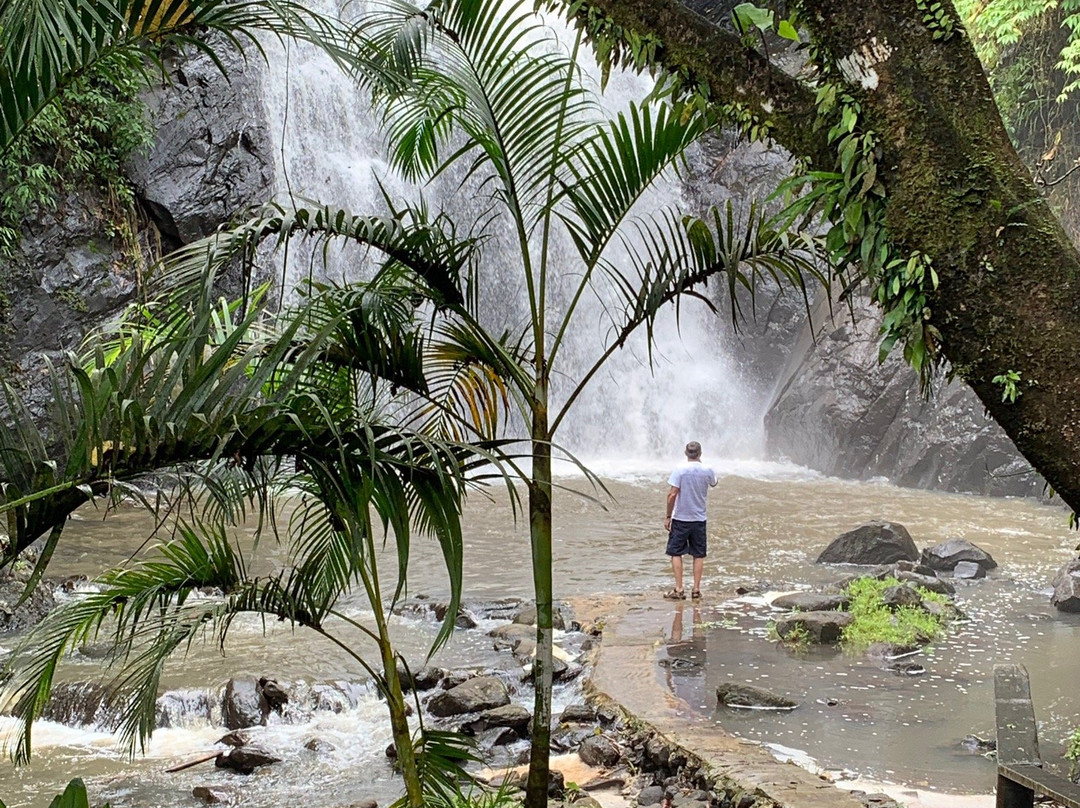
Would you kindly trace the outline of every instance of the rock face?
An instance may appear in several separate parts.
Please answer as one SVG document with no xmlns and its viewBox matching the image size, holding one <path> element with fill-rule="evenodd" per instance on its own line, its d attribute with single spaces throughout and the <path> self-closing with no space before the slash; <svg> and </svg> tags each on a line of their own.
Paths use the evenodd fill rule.
<svg viewBox="0 0 1080 808">
<path fill-rule="evenodd" d="M 142 202 L 170 249 L 210 234 L 221 224 L 255 203 L 267 201 L 275 173 L 271 138 L 267 127 L 257 60 L 245 62 L 241 54 L 231 47 L 217 47 L 228 75 L 228 81 L 206 55 L 200 52 L 172 58 L 167 65 L 173 83 L 153 88 L 144 99 L 156 124 L 155 142 L 149 152 L 130 161 L 128 171 Z"/>
<path fill-rule="evenodd" d="M 435 694 L 427 704 L 429 712 L 434 716 L 444 717 L 476 712 L 504 706 L 510 703 L 508 692 L 502 681 L 494 677 L 480 676 L 466 681 L 448 690 Z"/>
<path fill-rule="evenodd" d="M 902 560 L 914 561 L 919 558 L 919 552 L 906 528 L 900 524 L 886 521 L 876 520 L 843 534 L 833 541 L 817 558 L 817 563 L 833 563 L 867 565 L 889 564 Z"/>
<path fill-rule="evenodd" d="M 788 698 L 755 686 L 737 683 L 726 683 L 717 686 L 716 693 L 719 705 L 741 708 L 783 710 L 789 710 L 797 707 L 798 703 Z"/>
<path fill-rule="evenodd" d="M 823 611 L 821 612 L 802 612 L 790 614 L 776 622 L 776 633 L 783 639 L 788 639 L 794 634 L 805 632 L 810 642 L 817 644 L 835 644 L 841 640 L 843 629 L 852 623 L 854 619 L 849 612 Z"/>
<path fill-rule="evenodd" d="M 812 315 L 814 331 L 804 318 L 800 334 L 788 336 L 795 349 L 775 385 L 776 395 L 768 406 L 765 421 L 767 450 L 773 458 L 783 458 L 837 477 L 863 479 L 883 476 L 903 486 L 1000 495 L 1040 496 L 1044 482 L 1021 457 L 1003 430 L 985 415 L 983 406 L 966 385 L 940 380 L 933 384 L 929 401 L 919 392 L 916 376 L 897 351 L 879 365 L 881 312 L 863 296 L 855 296 L 850 314 L 845 303 L 834 304 L 835 316 L 830 316 L 827 301 L 819 301 Z"/>
<path fill-rule="evenodd" d="M 939 544 L 923 549 L 921 556 L 921 562 L 936 571 L 952 571 L 960 562 L 970 562 L 978 565 L 984 572 L 996 568 L 997 564 L 990 554 L 971 542 L 961 538 L 953 538 Z"/>
</svg>

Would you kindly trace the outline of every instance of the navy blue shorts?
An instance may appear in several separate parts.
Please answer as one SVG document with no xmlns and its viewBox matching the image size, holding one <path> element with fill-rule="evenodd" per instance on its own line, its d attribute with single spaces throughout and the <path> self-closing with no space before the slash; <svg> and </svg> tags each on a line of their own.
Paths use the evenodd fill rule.
<svg viewBox="0 0 1080 808">
<path fill-rule="evenodd" d="M 706 521 L 685 521 L 672 519 L 666 553 L 670 556 L 680 556 L 688 554 L 695 558 L 704 558 L 707 554 Z"/>
</svg>

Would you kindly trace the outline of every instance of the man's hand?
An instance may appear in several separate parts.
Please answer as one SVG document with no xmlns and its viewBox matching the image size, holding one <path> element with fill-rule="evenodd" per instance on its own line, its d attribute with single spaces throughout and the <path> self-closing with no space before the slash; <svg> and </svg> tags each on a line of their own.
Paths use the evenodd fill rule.
<svg viewBox="0 0 1080 808">
<path fill-rule="evenodd" d="M 672 530 L 671 529 L 671 524 L 672 520 L 671 517 L 666 517 L 664 523 L 664 529 L 668 531 Z"/>
</svg>

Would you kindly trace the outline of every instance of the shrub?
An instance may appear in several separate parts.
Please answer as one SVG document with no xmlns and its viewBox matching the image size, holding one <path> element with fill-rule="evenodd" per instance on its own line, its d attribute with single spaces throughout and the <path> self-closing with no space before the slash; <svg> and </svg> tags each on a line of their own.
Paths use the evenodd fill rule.
<svg viewBox="0 0 1080 808">
<path fill-rule="evenodd" d="M 131 154 L 149 145 L 152 133 L 139 92 L 146 86 L 143 67 L 138 57 L 115 55 L 102 59 L 91 71 L 73 81 L 55 102 L 46 107 L 0 157 L 0 256 L 10 256 L 18 245 L 20 228 L 27 219 L 55 210 L 61 194 L 80 186 L 99 189 L 110 203 L 102 222 L 114 237 L 123 227 L 124 216 L 133 204 L 134 194 L 123 172 L 123 163 Z"/>
<path fill-rule="evenodd" d="M 850 601 L 849 610 L 855 619 L 843 632 L 843 645 L 852 650 L 862 650 L 872 644 L 881 642 L 899 645 L 909 645 L 931 641 L 939 636 L 944 628 L 944 621 L 916 606 L 905 606 L 893 611 L 881 601 L 884 590 L 902 583 L 894 577 L 881 580 L 870 578 L 860 578 L 849 584 L 847 591 Z M 947 603 L 948 598 L 920 587 L 915 587 L 924 600 Z"/>
</svg>

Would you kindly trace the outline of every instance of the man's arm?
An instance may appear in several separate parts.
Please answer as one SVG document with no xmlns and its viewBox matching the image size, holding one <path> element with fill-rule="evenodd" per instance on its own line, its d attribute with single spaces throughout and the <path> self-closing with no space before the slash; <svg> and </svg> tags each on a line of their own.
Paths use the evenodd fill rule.
<svg viewBox="0 0 1080 808">
<path fill-rule="evenodd" d="M 666 514 L 664 526 L 665 526 L 665 530 L 670 530 L 672 517 L 673 512 L 680 489 L 675 486 L 671 486 L 667 496 Z"/>
</svg>

